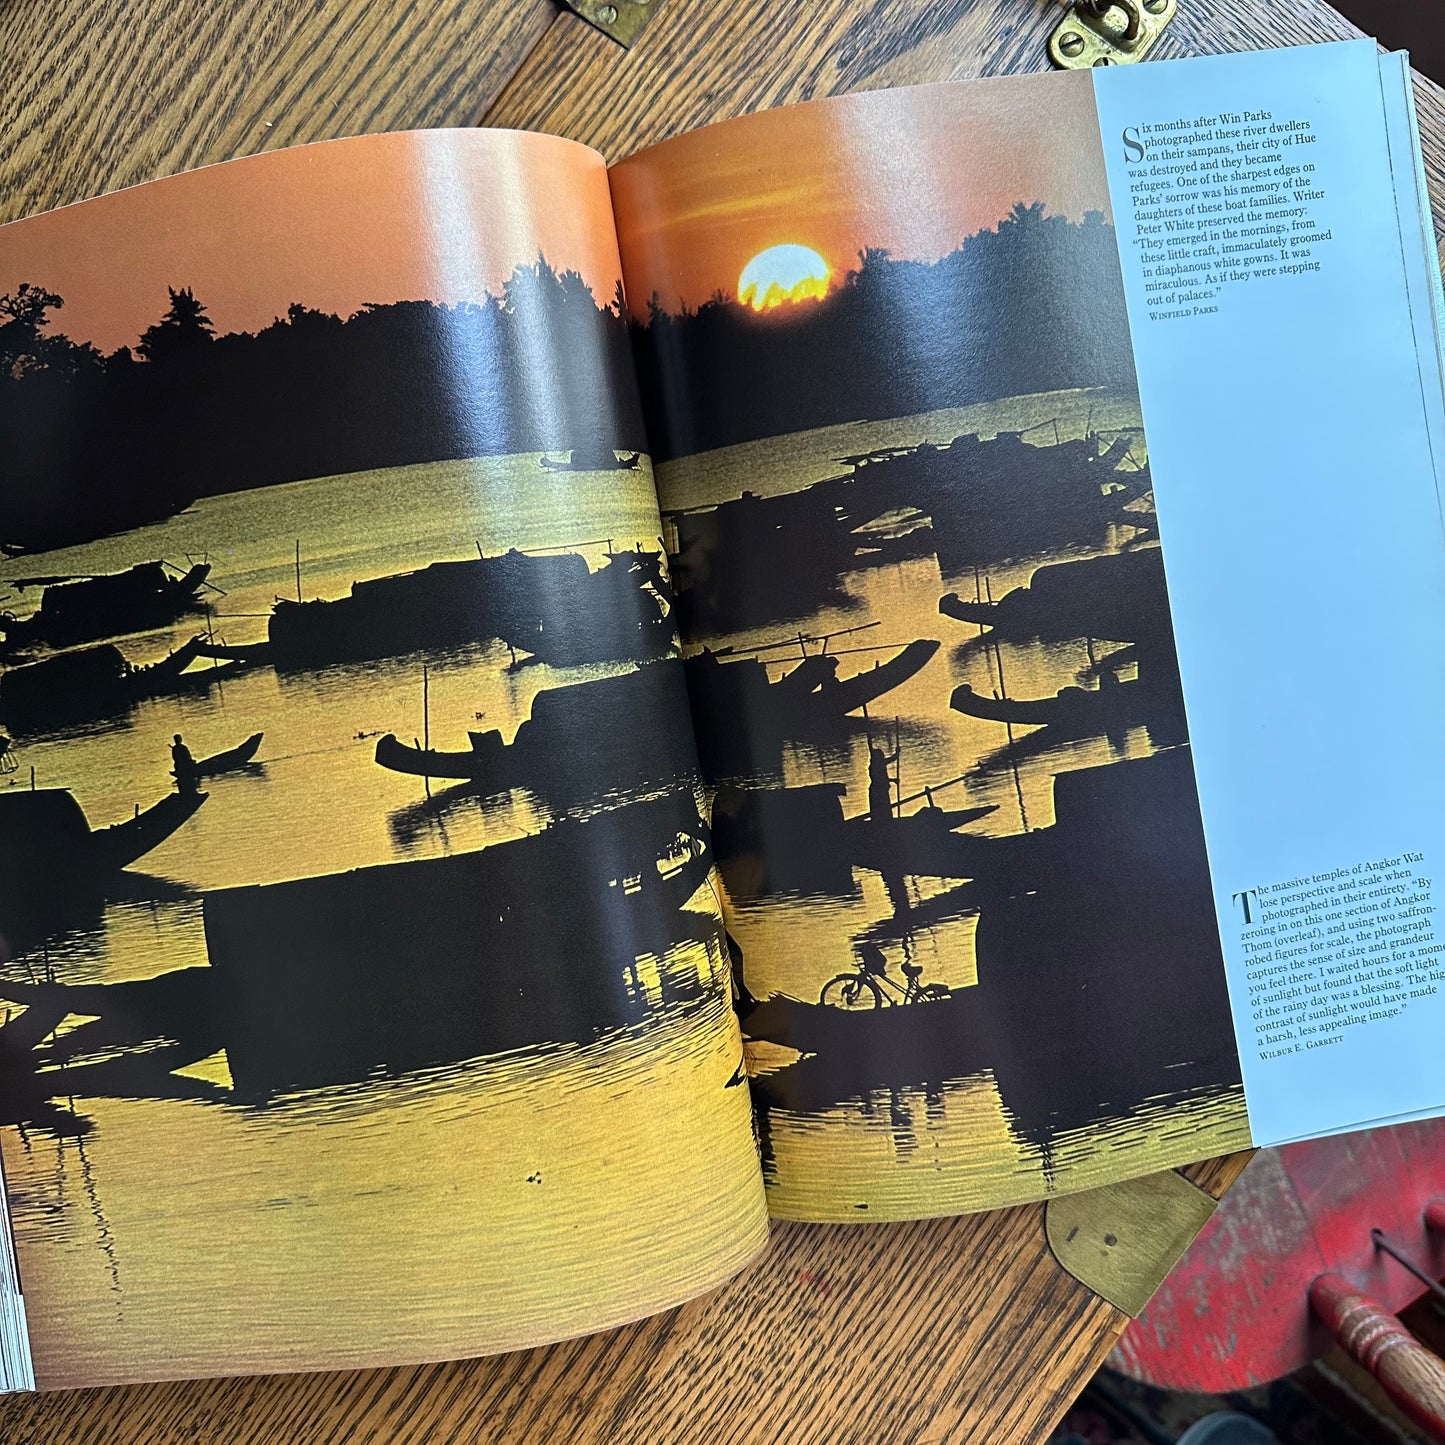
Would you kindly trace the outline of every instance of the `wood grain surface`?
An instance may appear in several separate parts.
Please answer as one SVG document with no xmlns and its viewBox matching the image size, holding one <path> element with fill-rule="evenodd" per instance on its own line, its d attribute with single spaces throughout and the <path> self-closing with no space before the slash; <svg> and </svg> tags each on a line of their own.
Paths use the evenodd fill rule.
<svg viewBox="0 0 1445 1445">
<path fill-rule="evenodd" d="M 604 1442 L 608 1445 L 774 1445 L 939 1445 L 946 1441 L 1025 1445 L 1042 1437 L 1086 1382 L 1127 1320 L 1057 1265 L 1044 1244 L 1042 1205 L 960 1219 L 863 1226 L 774 1225 L 771 1255 L 713 1295 L 631 1327 L 547 1348 L 471 1362 L 344 1374 L 249 1378 L 11 1398 L 0 1403 L 0 1439 L 10 1445 L 64 1445 L 101 1441 L 140 1445 L 420 1445 L 424 1442 Z M 1183 1171 L 1216 1196 L 1238 1174 L 1245 1155 Z"/>
<path fill-rule="evenodd" d="M 724 5 L 715 0 L 666 0 L 639 44 L 626 53 L 571 14 L 563 14 L 530 53 L 486 115 L 486 124 L 551 131 L 593 144 L 613 161 L 647 144 L 707 123 L 764 108 L 853 90 L 1049 69 L 1046 42 L 1063 11 L 1048 0 L 829 0 L 813 5 Z M 1180 13 L 1152 53 L 1155 59 L 1353 37 L 1361 32 L 1320 0 L 1181 0 Z"/>
<path fill-rule="evenodd" d="M 766 108 L 856 90 L 1049 69 L 1046 42 L 1063 11 L 1049 0 L 833 0 L 814 6 L 763 4 L 725 6 L 716 0 L 666 0 L 638 45 L 626 53 L 578 18 L 563 12 L 525 59 L 486 114 L 485 124 L 564 134 L 594 146 L 612 162 L 642 147 L 701 125 Z M 1181 0 L 1179 14 L 1152 54 L 1157 59 L 1352 38 L 1362 32 L 1321 0 Z M 1445 90 L 1417 75 L 1423 145 L 1431 176 L 1445 178 Z M 1434 196 L 1437 228 L 1441 228 L 1443 189 Z"/>
<path fill-rule="evenodd" d="M 1047 0 L 752 0 L 670 0 L 629 53 L 545 0 L 248 0 L 212 7 L 195 0 L 0 0 L 0 220 L 230 155 L 361 131 L 481 121 L 571 134 L 618 156 L 678 130 L 753 109 L 845 90 L 1046 67 L 1044 42 L 1060 11 Z M 256 1378 L 12 1398 L 0 1403 L 3 1445 L 196 1445 L 361 1445 L 562 1440 L 620 1445 L 678 1445 L 722 1439 L 742 1445 L 939 1445 L 943 1442 L 1022 1445 L 1041 1438 L 1111 1347 L 1126 1317 L 1081 1287 L 1047 1253 L 1041 1206 L 946 1221 L 853 1227 L 776 1226 L 771 1256 L 712 1296 L 629 1328 L 545 1349 L 479 1361 L 357 1374 Z M 1336 38 L 1354 30 L 1319 0 L 1182 0 L 1184 12 L 1160 55 Z M 1445 105 L 1433 87 L 1421 95 L 1434 175 L 1445 176 Z M 1238 1156 L 1184 1172 L 1217 1195 L 1243 1167 Z"/>
<path fill-rule="evenodd" d="M 266 149 L 366 132 L 476 123 L 528 50 L 536 44 L 558 12 L 548 0 L 247 0 L 225 5 L 201 0 L 141 0 L 108 6 L 92 0 L 0 0 L 0 222 L 167 174 Z"/>
</svg>

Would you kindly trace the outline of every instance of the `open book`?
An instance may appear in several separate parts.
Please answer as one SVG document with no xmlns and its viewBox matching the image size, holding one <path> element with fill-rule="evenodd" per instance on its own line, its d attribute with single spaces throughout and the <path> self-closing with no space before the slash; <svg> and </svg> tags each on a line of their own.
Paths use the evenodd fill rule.
<svg viewBox="0 0 1445 1445">
<path fill-rule="evenodd" d="M 718 1284 L 765 1248 L 768 1217 L 867 1221 L 994 1208 L 1229 1151 L 1445 1107 L 1437 869 L 1445 860 L 1445 560 L 1436 469 L 1444 440 L 1437 265 L 1405 62 L 1360 44 L 867 94 L 752 116 L 675 139 L 616 164 L 552 136 L 474 131 L 376 136 L 258 155 L 0 228 L 0 767 L 0 1130 L 14 1250 L 2 1254 L 9 1387 L 436 1359 L 514 1348 L 639 1318 Z"/>
</svg>

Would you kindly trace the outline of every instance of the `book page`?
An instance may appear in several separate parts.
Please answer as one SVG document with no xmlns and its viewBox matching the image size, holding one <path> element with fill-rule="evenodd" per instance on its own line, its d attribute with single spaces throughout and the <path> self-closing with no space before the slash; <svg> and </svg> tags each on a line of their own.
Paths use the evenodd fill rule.
<svg viewBox="0 0 1445 1445">
<path fill-rule="evenodd" d="M 601 157 L 555 138 L 466 131 L 372 137 L 259 156 L 121 193 L 0 229 L 0 661 L 0 1136 L 35 1378 L 42 1388 L 186 1375 L 345 1367 L 457 1357 L 530 1345 L 640 1317 L 714 1286 L 764 1246 L 766 1221 L 661 534 L 620 301 L 620 267 Z"/>
<path fill-rule="evenodd" d="M 772 1212 L 814 1219 L 894 1218 L 1000 1206 L 1228 1151 L 1250 1139 L 1176 657 L 1110 192 L 1090 76 L 1079 74 L 865 94 L 749 117 L 662 144 L 612 168 L 614 206 L 705 772 L 717 792 L 713 827 L 736 954 Z"/>
<path fill-rule="evenodd" d="M 1254 1138 L 1267 1145 L 1445 1108 L 1438 1042 L 1445 1021 L 1445 928 L 1437 871 L 1445 846 L 1445 767 L 1437 721 L 1445 711 L 1445 663 L 1438 642 L 1445 573 L 1440 473 L 1445 422 L 1438 343 L 1439 271 L 1403 62 L 1364 41 L 1175 65 L 1167 87 L 1147 71 L 1126 88 L 1101 73 L 1096 87 L 1141 387 L 1155 455 L 1160 517 L 1219 920 Z M 1198 377 L 1226 378 L 1235 404 L 1204 412 L 1187 397 Z"/>
</svg>

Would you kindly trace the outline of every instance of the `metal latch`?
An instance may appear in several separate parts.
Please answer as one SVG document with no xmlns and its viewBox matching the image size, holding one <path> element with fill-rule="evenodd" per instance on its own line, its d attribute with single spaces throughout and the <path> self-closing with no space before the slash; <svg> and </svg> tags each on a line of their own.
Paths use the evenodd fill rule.
<svg viewBox="0 0 1445 1445">
<path fill-rule="evenodd" d="M 1135 62 L 1143 59 L 1176 12 L 1176 0 L 1074 0 L 1069 12 L 1054 31 L 1049 42 L 1049 53 L 1055 64 L 1061 68 L 1080 69 Z"/>
<path fill-rule="evenodd" d="M 1218 1202 L 1180 1175 L 1172 1172 L 1125 1181 L 1086 1192 L 1049 1199 L 1045 1214 L 1046 1237 L 1056 1259 L 1075 1278 L 1127 1314 L 1136 1318 L 1213 1213 Z"/>
<path fill-rule="evenodd" d="M 632 45 L 655 11 L 660 8 L 661 0 L 564 0 L 569 9 L 627 49 Z"/>
</svg>

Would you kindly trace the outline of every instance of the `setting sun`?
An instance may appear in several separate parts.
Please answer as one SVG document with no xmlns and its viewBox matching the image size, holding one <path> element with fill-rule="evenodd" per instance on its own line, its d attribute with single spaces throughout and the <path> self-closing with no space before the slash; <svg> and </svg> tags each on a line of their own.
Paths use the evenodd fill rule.
<svg viewBox="0 0 1445 1445">
<path fill-rule="evenodd" d="M 788 302 L 796 302 L 806 299 L 821 299 L 826 296 L 831 272 L 827 262 L 816 250 L 797 244 L 783 244 L 770 247 L 753 257 L 743 269 L 738 281 L 738 300 L 758 311 L 770 309 Z"/>
</svg>

